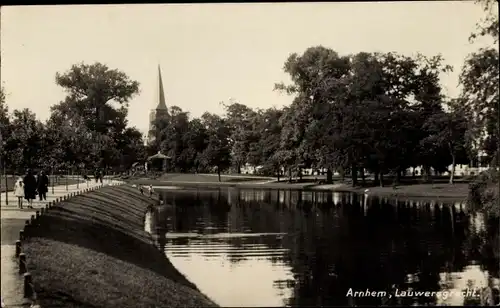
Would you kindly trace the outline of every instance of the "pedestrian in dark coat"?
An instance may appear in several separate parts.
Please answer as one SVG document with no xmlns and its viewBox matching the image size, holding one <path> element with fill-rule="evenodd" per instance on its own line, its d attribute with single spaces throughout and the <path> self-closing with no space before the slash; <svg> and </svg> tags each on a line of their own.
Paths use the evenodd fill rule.
<svg viewBox="0 0 500 308">
<path fill-rule="evenodd" d="M 25 199 L 28 201 L 28 208 L 32 208 L 32 203 L 36 196 L 37 185 L 37 181 L 31 169 L 28 169 L 26 174 L 24 178 L 23 177 L 24 191 L 24 195 Z"/>
<path fill-rule="evenodd" d="M 37 179 L 37 189 L 39 196 L 39 201 L 46 200 L 46 195 L 48 191 L 49 182 L 49 178 L 48 177 L 44 172 L 45 171 L 40 171 L 40 172 Z"/>
</svg>

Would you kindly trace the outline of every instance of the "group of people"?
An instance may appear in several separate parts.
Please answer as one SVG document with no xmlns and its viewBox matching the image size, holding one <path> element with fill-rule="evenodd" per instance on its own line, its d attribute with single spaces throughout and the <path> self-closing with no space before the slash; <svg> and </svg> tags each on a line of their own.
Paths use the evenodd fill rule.
<svg viewBox="0 0 500 308">
<path fill-rule="evenodd" d="M 31 169 L 28 169 L 25 176 L 18 179 L 15 184 L 14 191 L 15 196 L 18 198 L 18 207 L 23 210 L 23 199 L 26 199 L 28 203 L 28 208 L 33 208 L 32 203 L 38 194 L 40 201 L 46 200 L 46 196 L 48 191 L 49 183 L 49 178 L 42 169 L 36 177 Z"/>
</svg>

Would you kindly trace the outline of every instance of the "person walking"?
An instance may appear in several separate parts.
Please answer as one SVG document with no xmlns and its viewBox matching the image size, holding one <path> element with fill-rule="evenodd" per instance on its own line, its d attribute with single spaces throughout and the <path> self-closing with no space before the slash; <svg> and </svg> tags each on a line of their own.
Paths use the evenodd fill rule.
<svg viewBox="0 0 500 308">
<path fill-rule="evenodd" d="M 28 202 L 28 208 L 33 208 L 32 204 L 34 199 L 36 198 L 37 181 L 31 169 L 28 169 L 26 174 L 23 179 L 24 189 L 24 197 Z"/>
<path fill-rule="evenodd" d="M 149 196 L 152 197 L 154 192 L 152 184 L 151 183 L 148 187 Z"/>
<path fill-rule="evenodd" d="M 37 178 L 37 189 L 39 197 L 39 200 L 42 201 L 42 200 L 46 201 L 46 195 L 48 191 L 49 182 L 49 178 L 48 177 L 44 172 L 42 169 L 39 174 Z"/>
<path fill-rule="evenodd" d="M 16 182 L 14 188 L 14 194 L 18 199 L 18 208 L 23 209 L 24 188 L 23 182 L 23 178 L 20 177 Z"/>
</svg>

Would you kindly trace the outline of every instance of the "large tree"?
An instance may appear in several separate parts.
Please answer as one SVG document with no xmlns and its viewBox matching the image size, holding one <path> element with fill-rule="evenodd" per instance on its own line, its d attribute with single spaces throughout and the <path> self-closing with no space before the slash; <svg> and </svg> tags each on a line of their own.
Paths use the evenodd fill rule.
<svg viewBox="0 0 500 308">
<path fill-rule="evenodd" d="M 214 114 L 204 113 L 202 116 L 202 122 L 207 132 L 208 138 L 206 147 L 201 155 L 200 159 L 205 166 L 215 168 L 217 172 L 219 181 L 221 181 L 221 173 L 229 167 L 231 163 L 230 156 L 230 128 L 225 119 L 222 118 Z"/>
<path fill-rule="evenodd" d="M 463 87 L 462 97 L 469 108 L 472 121 L 470 122 L 468 133 L 472 139 L 479 142 L 478 147 L 484 149 L 489 157 L 493 164 L 500 165 L 500 132 L 499 115 L 500 111 L 499 107 L 500 103 L 499 96 L 499 54 L 497 45 L 499 36 L 498 5 L 498 1 L 494 0 L 481 0 L 476 2 L 484 7 L 485 16 L 477 25 L 477 29 L 471 36 L 471 42 L 480 37 L 492 38 L 495 44 L 491 47 L 483 48 L 469 55 L 464 64 L 460 77 L 460 82 Z M 492 160 L 496 157 L 496 161 Z"/>
<path fill-rule="evenodd" d="M 56 83 L 65 89 L 68 95 L 65 100 L 51 108 L 52 112 L 50 121 L 60 125 L 64 124 L 74 128 L 69 130 L 68 134 L 77 134 L 85 136 L 87 142 L 92 144 L 92 149 L 89 157 L 92 161 L 77 159 L 74 163 L 84 163 L 89 167 L 114 167 L 124 161 L 123 152 L 132 146 L 136 148 L 133 152 L 140 152 L 137 131 L 131 132 L 127 127 L 128 101 L 140 91 L 138 82 L 131 80 L 125 73 L 115 69 L 111 69 L 101 63 L 73 65 L 66 73 L 56 73 Z M 64 139 L 71 143 L 72 137 L 69 135 Z M 127 135 L 132 134 L 133 138 L 129 140 Z"/>
<path fill-rule="evenodd" d="M 462 153 L 465 153 L 466 145 L 466 139 L 467 119 L 461 111 L 460 101 L 455 100 L 450 102 L 449 105 L 450 111 L 445 113 L 445 111 L 433 114 L 432 116 L 428 118 L 424 126 L 431 134 L 425 138 L 428 144 L 432 144 L 432 147 L 439 148 L 445 147 L 449 154 L 451 159 L 451 170 L 448 170 L 450 175 L 449 183 L 454 184 L 455 167 L 460 157 L 458 156 Z"/>
<path fill-rule="evenodd" d="M 37 116 L 28 109 L 21 110 L 14 110 L 12 118 L 9 139 L 7 142 L 10 145 L 15 145 L 15 147 L 8 146 L 8 150 L 10 154 L 10 163 L 14 166 L 17 172 L 23 172 L 23 169 L 38 167 L 43 160 L 42 153 L 43 146 L 41 133 L 43 130 L 43 124 L 35 118 Z"/>
<path fill-rule="evenodd" d="M 331 176 L 331 165 L 324 164 L 322 157 L 328 154 L 320 151 L 318 154 L 315 150 L 327 135 L 320 136 L 316 133 L 308 134 L 310 124 L 320 126 L 320 122 L 324 120 L 325 112 L 325 106 L 333 102 L 342 101 L 350 66 L 348 57 L 341 57 L 335 51 L 321 46 L 308 48 L 301 56 L 295 53 L 289 56 L 284 66 L 284 71 L 290 75 L 293 84 L 287 85 L 281 83 L 275 84 L 275 89 L 295 96 L 292 106 L 284 113 L 282 133 L 282 148 L 279 155 L 283 161 L 293 165 L 320 161 L 321 166 L 316 163 L 317 167 L 327 167 Z"/>
<path fill-rule="evenodd" d="M 9 148 L 7 144 L 10 134 L 10 117 L 8 108 L 5 102 L 5 94 L 4 89 L 2 86 L 0 89 L 0 172 L 2 172 L 5 165 L 6 167 L 6 161 L 8 158 Z"/>
<path fill-rule="evenodd" d="M 229 103 L 222 103 L 226 111 L 225 118 L 231 131 L 230 139 L 231 151 L 231 157 L 232 163 L 238 174 L 241 173 L 241 167 L 247 163 L 247 158 L 252 140 L 252 122 L 255 116 L 255 112 L 250 108 L 232 99 Z"/>
</svg>

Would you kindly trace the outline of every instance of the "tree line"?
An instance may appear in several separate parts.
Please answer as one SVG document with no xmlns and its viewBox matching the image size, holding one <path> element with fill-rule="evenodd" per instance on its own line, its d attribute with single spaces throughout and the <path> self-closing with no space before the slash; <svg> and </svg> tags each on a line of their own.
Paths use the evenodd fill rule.
<svg viewBox="0 0 500 308">
<path fill-rule="evenodd" d="M 30 109 L 16 110 L 9 112 L 4 91 L 2 91 L 0 103 L 0 123 L 2 128 L 0 133 L 1 155 L 2 166 L 8 173 L 22 173 L 27 168 L 51 170 L 57 172 L 70 170 L 81 172 L 96 168 L 116 168 L 128 166 L 145 155 L 141 132 L 127 124 L 128 102 L 139 90 L 139 84 L 120 71 L 99 63 L 88 65 L 83 63 L 74 65 L 66 72 L 56 74 L 55 82 L 64 89 L 67 94 L 66 99 L 51 107 L 50 118 L 42 123 Z"/>
<path fill-rule="evenodd" d="M 353 185 L 358 184 L 358 176 L 364 181 L 366 171 L 373 173 L 376 181 L 382 184 L 384 175 L 393 174 L 397 182 L 408 167 L 421 166 L 424 179 L 429 177 L 432 169 L 436 172 L 449 171 L 452 184 L 456 164 L 478 164 L 478 155 L 482 149 L 486 155 L 484 163 L 494 162 L 499 145 L 498 117 L 499 111 L 498 88 L 499 80 L 498 51 L 495 47 L 481 49 L 467 58 L 460 73 L 461 95 L 453 100 L 444 96 L 440 83 L 440 75 L 452 71 L 452 67 L 445 65 L 441 55 L 427 57 L 420 54 L 409 56 L 393 52 L 381 53 L 362 52 L 350 55 L 341 55 L 334 50 L 320 46 L 307 48 L 302 54 L 295 53 L 289 56 L 283 68 L 292 80 L 291 84 L 277 83 L 274 89 L 293 96 L 292 104 L 283 108 L 253 109 L 236 101 L 224 102 L 225 112 L 222 116 L 206 113 L 199 118 L 190 119 L 188 113 L 175 106 L 170 108 L 170 117 L 155 122 L 156 141 L 150 145 L 151 153 L 160 150 L 169 154 L 177 171 L 186 172 L 209 170 L 223 171 L 230 168 L 239 172 L 245 164 L 260 166 L 263 174 L 279 176 L 283 168 L 289 176 L 294 172 L 299 174 L 303 167 L 327 170 L 327 181 L 331 182 L 333 171 L 351 175 Z M 498 18 L 494 10 L 495 1 L 480 1 L 488 15 L 478 26 L 478 31 L 471 35 L 471 39 L 489 35 L 498 41 Z"/>
<path fill-rule="evenodd" d="M 376 181 L 383 185 L 384 176 L 392 174 L 397 182 L 409 167 L 421 166 L 424 179 L 431 175 L 431 169 L 437 172 L 449 171 L 452 183 L 456 164 L 476 164 L 479 148 L 486 151 L 488 161 L 492 161 L 498 151 L 498 80 L 498 50 L 494 48 L 481 49 L 466 59 L 460 75 L 462 94 L 452 100 L 443 95 L 439 76 L 452 70 L 439 54 L 431 57 L 419 54 L 410 56 L 392 52 L 362 52 L 344 56 L 330 48 L 316 46 L 307 49 L 302 54 L 292 53 L 282 67 L 293 82 L 275 84 L 275 90 L 291 96 L 293 103 L 282 108 L 254 109 L 235 101 L 225 102 L 223 115 L 207 113 L 196 119 L 175 105 L 169 108 L 169 117 L 154 123 L 154 142 L 144 146 L 142 133 L 127 124 L 128 101 L 139 92 L 139 84 L 122 72 L 99 63 L 74 65 L 66 72 L 56 74 L 56 81 L 67 93 L 65 100 L 52 107 L 50 118 L 42 124 L 29 109 L 8 111 L 3 93 L 0 111 L 2 146 L 1 158 L 4 166 L 18 170 L 28 167 L 40 166 L 46 168 L 106 168 L 126 170 L 134 163 L 160 151 L 172 157 L 169 170 L 179 172 L 222 172 L 232 169 L 238 172 L 247 164 L 260 167 L 259 172 L 266 175 L 299 174 L 304 167 L 327 170 L 327 182 L 331 181 L 333 172 L 351 176 L 353 185 L 365 180 L 366 172 L 372 173 Z M 491 24 L 490 14 L 476 36 L 492 35 L 497 41 L 498 33 Z M 484 9 L 489 10 L 492 2 L 486 0 Z"/>
<path fill-rule="evenodd" d="M 466 93 L 458 99 L 445 99 L 439 81 L 439 75 L 452 69 L 445 65 L 439 55 L 430 58 L 420 55 L 410 57 L 394 53 L 360 53 L 343 57 L 333 50 L 319 46 L 307 49 L 302 55 L 292 54 L 285 63 L 284 70 L 291 76 L 292 84 L 276 83 L 275 89 L 295 96 L 292 104 L 283 108 L 253 109 L 235 101 L 224 104 L 225 112 L 223 116 L 206 113 L 199 118 L 190 119 L 188 113 L 175 106 L 170 108 L 170 118 L 158 120 L 155 124 L 156 141 L 150 145 L 152 153 L 159 149 L 172 157 L 175 168 L 180 172 L 198 172 L 212 168 L 221 171 L 231 168 L 238 171 L 245 165 L 261 166 L 260 173 L 278 176 L 283 168 L 289 176 L 303 168 L 326 169 L 329 182 L 334 171 L 351 174 L 353 185 L 358 184 L 358 176 L 364 181 L 365 170 L 374 174 L 377 181 L 383 183 L 384 174 L 394 174 L 397 180 L 407 168 L 421 166 L 425 177 L 430 175 L 431 168 L 438 172 L 448 171 L 448 165 L 452 166 L 450 182 L 453 179 L 455 164 L 467 164 L 477 159 L 479 149 L 484 148 L 490 160 L 496 151 L 496 135 L 493 130 L 481 141 L 482 128 L 494 128 L 478 121 L 474 111 L 479 100 L 467 100 Z M 467 62 L 461 77 L 467 83 L 471 78 Z M 496 108 L 487 113 L 493 122 Z"/>
</svg>

